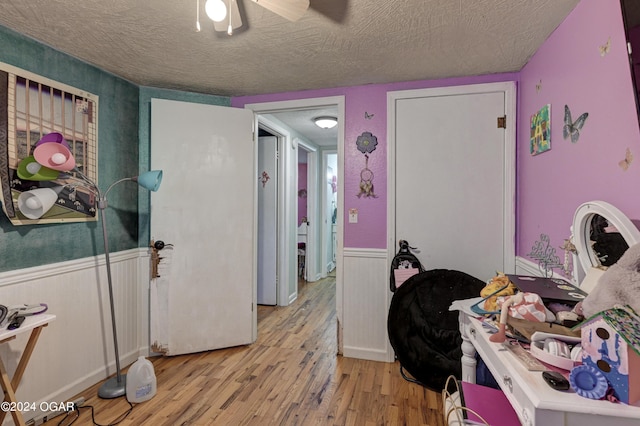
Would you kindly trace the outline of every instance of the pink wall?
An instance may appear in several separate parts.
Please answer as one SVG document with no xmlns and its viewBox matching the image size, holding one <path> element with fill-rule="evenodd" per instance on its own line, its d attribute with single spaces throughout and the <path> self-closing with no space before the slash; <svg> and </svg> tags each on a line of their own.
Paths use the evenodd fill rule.
<svg viewBox="0 0 640 426">
<path fill-rule="evenodd" d="M 582 202 L 599 199 L 612 203 L 632 218 L 640 220 L 640 137 L 625 46 L 623 26 L 619 2 L 610 0 L 583 0 L 542 46 L 520 73 L 502 74 L 462 78 L 349 87 L 232 98 L 232 106 L 242 107 L 247 103 L 267 102 L 344 95 L 346 104 L 344 172 L 345 190 L 345 216 L 350 208 L 359 209 L 359 224 L 350 224 L 344 217 L 345 247 L 364 248 L 386 248 L 386 149 L 387 115 L 386 96 L 389 91 L 505 81 L 518 81 L 517 214 L 516 254 L 526 257 L 541 233 L 549 234 L 552 246 L 559 247 L 568 236 L 574 211 Z M 547 103 L 551 104 L 551 150 L 534 157 L 529 154 L 529 117 Z M 378 198 L 357 198 L 360 174 L 365 159 L 355 146 L 357 136 L 368 130 L 378 137 L 378 148 L 370 155 L 369 168 L 375 173 L 374 188 Z M 577 144 L 562 139 L 562 128 L 565 103 L 571 108 L 574 121 L 582 112 L 590 112 Z M 625 173 L 617 164 L 624 158 L 627 146 L 638 159 Z M 610 53 L 601 57 L 599 47 L 606 44 L 610 36 Z M 364 111 L 375 116 L 370 121 L 364 118 Z"/>
<path fill-rule="evenodd" d="M 248 103 L 255 103 L 337 96 L 345 96 L 345 147 L 343 176 L 344 180 L 344 247 L 359 248 L 386 248 L 387 174 L 386 156 L 387 146 L 387 92 L 391 91 L 505 81 L 517 80 L 517 74 L 510 73 L 474 77 L 398 83 L 382 85 L 372 85 L 327 89 L 232 98 L 232 107 L 242 107 Z M 357 137 L 367 130 L 377 137 L 378 143 L 376 150 L 369 155 L 368 168 L 374 172 L 374 192 L 378 198 L 358 197 L 361 171 L 365 165 L 364 155 L 356 148 Z M 349 208 L 357 208 L 359 213 L 358 224 L 349 224 L 347 216 Z M 365 119 L 365 113 L 374 115 L 371 119 Z"/>
<path fill-rule="evenodd" d="M 542 232 L 549 235 L 551 244 L 562 258 L 563 252 L 558 248 L 569 235 L 569 230 L 575 210 L 581 203 L 592 200 L 602 200 L 613 204 L 634 220 L 640 218 L 640 136 L 619 1 L 607 0 L 582 0 L 572 12 L 540 48 L 520 73 L 518 117 L 517 208 L 518 215 L 517 238 L 517 253 L 526 257 Z M 529 154 L 529 117 L 546 104 L 551 104 L 551 150 L 535 156 Z M 585 111 L 589 113 L 577 144 L 563 138 L 564 104 L 569 106 L 574 120 Z M 618 164 L 624 158 L 627 147 L 638 158 L 625 173 Z M 610 52 L 602 57 L 600 46 L 604 46 L 610 38 Z"/>
</svg>

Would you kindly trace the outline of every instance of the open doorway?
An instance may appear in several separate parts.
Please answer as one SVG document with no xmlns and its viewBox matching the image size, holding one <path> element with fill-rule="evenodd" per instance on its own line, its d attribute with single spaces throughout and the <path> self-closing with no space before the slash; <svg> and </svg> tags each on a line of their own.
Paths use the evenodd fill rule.
<svg viewBox="0 0 640 426">
<path fill-rule="evenodd" d="M 328 273 L 339 271 L 341 243 L 340 206 L 338 184 L 340 180 L 339 153 L 342 143 L 344 128 L 342 121 L 344 116 L 344 97 L 324 98 L 245 105 L 256 113 L 256 123 L 259 128 L 267 127 L 275 131 L 282 139 L 282 146 L 278 159 L 280 170 L 279 175 L 281 179 L 278 205 L 280 209 L 279 220 L 283 227 L 278 232 L 279 244 L 278 253 L 282 255 L 278 262 L 278 305 L 286 306 L 296 299 L 299 273 L 298 252 L 299 234 L 299 226 L 303 217 L 307 220 L 307 231 L 305 253 L 304 276 L 306 280 L 313 281 L 326 277 Z M 339 125 L 333 131 L 333 141 L 329 144 L 301 129 L 299 123 L 304 122 L 314 126 L 312 118 L 324 114 L 330 114 L 338 118 Z M 327 172 L 324 164 L 325 151 L 333 152 L 335 161 L 332 168 L 336 183 L 335 190 L 328 196 L 327 189 Z M 298 188 L 299 177 L 298 172 L 298 161 L 300 152 L 306 155 L 306 168 L 307 188 Z M 299 198 L 302 194 L 306 195 L 306 215 L 299 216 Z M 325 208 L 330 197 L 334 197 L 334 209 Z M 327 250 L 327 235 L 331 235 L 328 239 L 332 250 Z M 337 273 L 336 278 L 336 288 L 340 279 Z M 340 304 L 336 302 L 337 308 L 340 313 Z M 327 258 L 331 266 L 327 267 Z M 299 194 L 300 189 L 306 190 Z"/>
</svg>

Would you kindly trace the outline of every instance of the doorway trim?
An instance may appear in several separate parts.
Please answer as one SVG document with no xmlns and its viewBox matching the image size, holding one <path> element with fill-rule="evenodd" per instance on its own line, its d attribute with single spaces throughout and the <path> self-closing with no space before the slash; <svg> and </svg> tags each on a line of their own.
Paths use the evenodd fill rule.
<svg viewBox="0 0 640 426">
<path fill-rule="evenodd" d="M 318 153 L 317 148 L 298 138 L 294 138 L 294 143 L 297 145 L 298 149 L 303 148 L 307 153 L 307 197 L 307 215 L 308 223 L 315 224 L 320 219 L 317 215 L 317 205 L 318 191 L 317 178 L 318 174 L 317 165 L 318 164 L 317 157 Z M 305 268 L 305 272 L 307 281 L 316 281 L 319 277 L 316 262 L 308 262 L 308 259 L 316 259 L 316 246 L 315 242 L 317 237 L 317 226 L 309 226 L 307 232 L 307 244 L 305 248 L 306 253 Z M 299 186 L 296 181 L 296 188 Z"/>
<path fill-rule="evenodd" d="M 278 185 L 277 192 L 277 208 L 279 212 L 285 212 L 284 214 L 278 214 L 277 227 L 277 261 L 276 270 L 277 288 L 276 303 L 280 306 L 286 306 L 297 297 L 297 292 L 290 294 L 288 285 L 290 270 L 292 266 L 292 260 L 288 259 L 287 254 L 287 246 L 281 242 L 288 241 L 289 237 L 287 233 L 287 219 L 289 215 L 287 213 L 290 209 L 286 202 L 287 198 L 282 195 L 286 193 L 287 189 L 286 153 L 285 147 L 290 145 L 291 135 L 289 131 L 275 122 L 265 117 L 260 117 L 259 121 L 254 118 L 256 120 L 255 129 L 262 128 L 268 131 L 278 139 L 277 146 L 278 157 L 277 164 Z M 256 147 L 258 142 L 258 130 L 255 133 L 256 143 Z"/>
<path fill-rule="evenodd" d="M 325 241 L 325 239 L 330 232 L 332 227 L 332 224 L 329 216 L 321 224 L 321 228 L 320 235 L 322 236 L 321 245 L 322 249 L 321 262 L 321 275 L 324 279 L 329 273 L 328 266 L 331 262 L 328 260 L 326 245 L 328 244 L 332 244 L 332 241 Z M 328 155 L 337 154 L 337 150 L 323 150 L 322 152 L 321 173 L 320 173 L 322 185 L 321 202 L 321 208 L 327 210 L 329 195 L 327 187 L 327 179 L 326 175 L 328 167 Z M 336 260 L 337 262 L 337 253 L 335 253 Z M 334 263 L 333 267 L 337 266 Z"/>
<path fill-rule="evenodd" d="M 342 297 L 343 279 L 343 222 L 343 208 L 344 180 L 343 176 L 344 164 L 344 137 L 345 97 L 341 96 L 324 97 L 246 104 L 244 108 L 254 110 L 256 130 L 264 118 L 261 115 L 291 110 L 307 109 L 328 106 L 338 106 L 338 132 L 337 143 L 338 165 L 338 196 L 337 229 L 336 278 L 336 306 L 338 322 L 342 323 L 343 313 L 343 301 Z M 279 263 L 288 265 L 297 257 L 296 245 L 291 244 L 284 259 L 279 259 Z M 296 232 L 296 220 L 290 220 L 298 215 L 294 210 L 295 216 L 289 214 L 285 220 L 285 234 L 291 234 Z M 290 146 L 294 149 L 284 151 L 294 151 L 297 155 L 297 147 L 293 146 L 290 134 L 285 146 Z M 291 274 L 288 269 L 287 284 L 298 275 Z M 284 193 L 283 198 L 292 199 L 292 193 Z M 295 192 L 294 186 L 289 185 L 289 192 Z M 291 241 L 295 237 L 292 235 L 283 241 Z M 295 286 L 297 295 L 297 279 L 295 279 Z M 297 211 L 297 205 L 292 209 Z M 278 288 L 282 288 L 282 282 Z"/>
</svg>

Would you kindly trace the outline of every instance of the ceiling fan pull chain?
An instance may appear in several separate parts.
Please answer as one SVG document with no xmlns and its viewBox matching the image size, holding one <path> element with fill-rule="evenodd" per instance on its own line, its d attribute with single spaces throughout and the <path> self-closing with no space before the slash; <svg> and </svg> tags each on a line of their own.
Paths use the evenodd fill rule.
<svg viewBox="0 0 640 426">
<path fill-rule="evenodd" d="M 199 4 L 199 0 L 196 0 L 196 6 L 197 4 L 196 13 L 196 31 L 199 32 L 201 31 L 200 21 L 199 18 L 199 12 L 200 8 Z"/>
<path fill-rule="evenodd" d="M 229 0 L 228 6 L 229 13 L 228 28 L 227 32 L 230 37 L 233 33 L 232 20 L 232 13 L 231 2 L 234 0 Z"/>
</svg>

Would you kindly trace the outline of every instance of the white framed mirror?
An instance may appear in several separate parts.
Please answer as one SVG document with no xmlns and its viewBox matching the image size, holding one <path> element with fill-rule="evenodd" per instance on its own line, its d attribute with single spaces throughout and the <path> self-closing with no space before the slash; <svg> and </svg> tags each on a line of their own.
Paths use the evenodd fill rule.
<svg viewBox="0 0 640 426">
<path fill-rule="evenodd" d="M 579 206 L 575 213 L 572 228 L 572 232 L 577 253 L 574 257 L 574 278 L 577 284 L 582 284 L 588 272 L 593 269 L 603 270 L 616 262 L 628 247 L 640 243 L 640 232 L 632 220 L 614 206 L 604 201 L 590 201 Z"/>
</svg>

